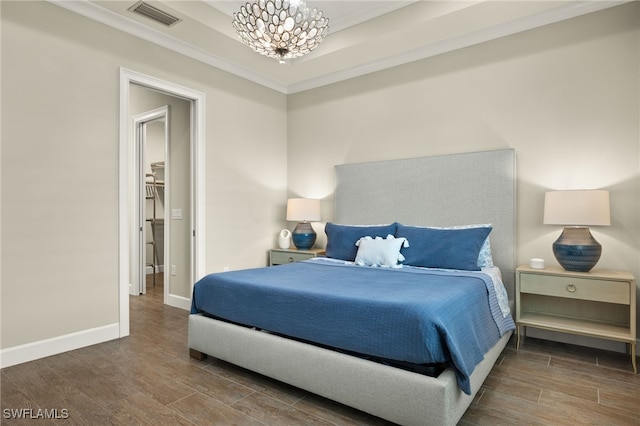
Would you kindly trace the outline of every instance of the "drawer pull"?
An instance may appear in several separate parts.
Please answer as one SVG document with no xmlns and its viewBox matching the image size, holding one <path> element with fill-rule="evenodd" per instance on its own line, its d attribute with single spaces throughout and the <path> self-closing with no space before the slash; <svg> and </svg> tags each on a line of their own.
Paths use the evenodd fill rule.
<svg viewBox="0 0 640 426">
<path fill-rule="evenodd" d="M 566 290 L 571 293 L 574 293 L 576 290 L 576 286 L 573 284 L 569 284 L 566 286 Z"/>
<path fill-rule="evenodd" d="M 294 261 L 293 257 L 289 257 L 288 261 L 290 262 L 288 263 L 292 263 Z"/>
</svg>

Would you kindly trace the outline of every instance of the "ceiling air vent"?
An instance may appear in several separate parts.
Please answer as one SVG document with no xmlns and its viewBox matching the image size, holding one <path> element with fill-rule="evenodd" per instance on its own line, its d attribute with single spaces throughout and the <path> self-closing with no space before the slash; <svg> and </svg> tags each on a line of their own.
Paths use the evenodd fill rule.
<svg viewBox="0 0 640 426">
<path fill-rule="evenodd" d="M 180 21 L 180 19 L 168 13 L 163 11 L 152 5 L 143 1 L 139 1 L 127 10 L 140 14 L 156 21 L 167 26 L 171 26 Z"/>
</svg>

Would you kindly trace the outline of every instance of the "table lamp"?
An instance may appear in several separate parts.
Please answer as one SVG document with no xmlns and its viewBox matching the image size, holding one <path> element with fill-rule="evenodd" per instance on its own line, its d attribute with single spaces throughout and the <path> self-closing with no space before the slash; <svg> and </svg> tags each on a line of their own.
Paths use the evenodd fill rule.
<svg viewBox="0 0 640 426">
<path fill-rule="evenodd" d="M 315 221 L 319 221 L 321 218 L 320 200 L 316 199 L 294 198 L 288 200 L 287 205 L 287 221 L 299 221 L 292 233 L 292 240 L 296 248 L 303 250 L 311 248 L 315 242 L 316 238 L 316 233 L 309 222 Z"/>
<path fill-rule="evenodd" d="M 602 250 L 601 245 L 593 238 L 588 226 L 605 226 L 610 225 L 610 213 L 609 192 L 604 190 L 565 190 L 546 192 L 545 198 L 543 223 L 549 225 L 565 225 L 562 235 L 553 243 L 553 253 L 557 260 L 564 269 L 570 271 L 587 272 L 591 270 L 599 260 Z"/>
</svg>

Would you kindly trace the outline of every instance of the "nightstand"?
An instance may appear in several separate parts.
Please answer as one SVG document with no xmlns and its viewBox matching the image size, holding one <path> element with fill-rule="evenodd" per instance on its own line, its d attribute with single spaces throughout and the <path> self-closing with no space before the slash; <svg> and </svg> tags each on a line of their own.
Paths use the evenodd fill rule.
<svg viewBox="0 0 640 426">
<path fill-rule="evenodd" d="M 516 305 L 517 349 L 519 349 L 521 332 L 526 332 L 526 327 L 532 327 L 623 342 L 627 344 L 627 349 L 631 353 L 633 370 L 637 374 L 636 357 L 636 289 L 634 276 L 627 272 L 607 270 L 594 270 L 590 272 L 571 272 L 558 267 L 548 267 L 544 269 L 533 269 L 528 266 L 519 266 L 516 270 Z"/>
<path fill-rule="evenodd" d="M 293 248 L 287 249 L 271 249 L 269 254 L 270 266 L 271 266 L 289 263 L 305 260 L 315 257 L 322 256 L 325 254 L 325 249 L 312 249 L 300 250 Z"/>
</svg>

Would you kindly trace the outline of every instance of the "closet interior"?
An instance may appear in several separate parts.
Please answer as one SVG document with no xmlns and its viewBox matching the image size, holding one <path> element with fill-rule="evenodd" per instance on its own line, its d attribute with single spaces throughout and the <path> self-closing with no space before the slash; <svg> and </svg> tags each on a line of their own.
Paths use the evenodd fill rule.
<svg viewBox="0 0 640 426">
<path fill-rule="evenodd" d="M 165 183 L 164 176 L 165 166 L 164 161 L 151 163 L 151 172 L 146 174 L 145 182 L 146 196 L 146 204 L 145 208 L 146 216 L 146 223 L 145 236 L 147 248 L 146 253 L 146 273 L 153 273 L 153 285 L 155 288 L 156 282 L 156 273 L 164 271 L 164 195 Z"/>
</svg>

